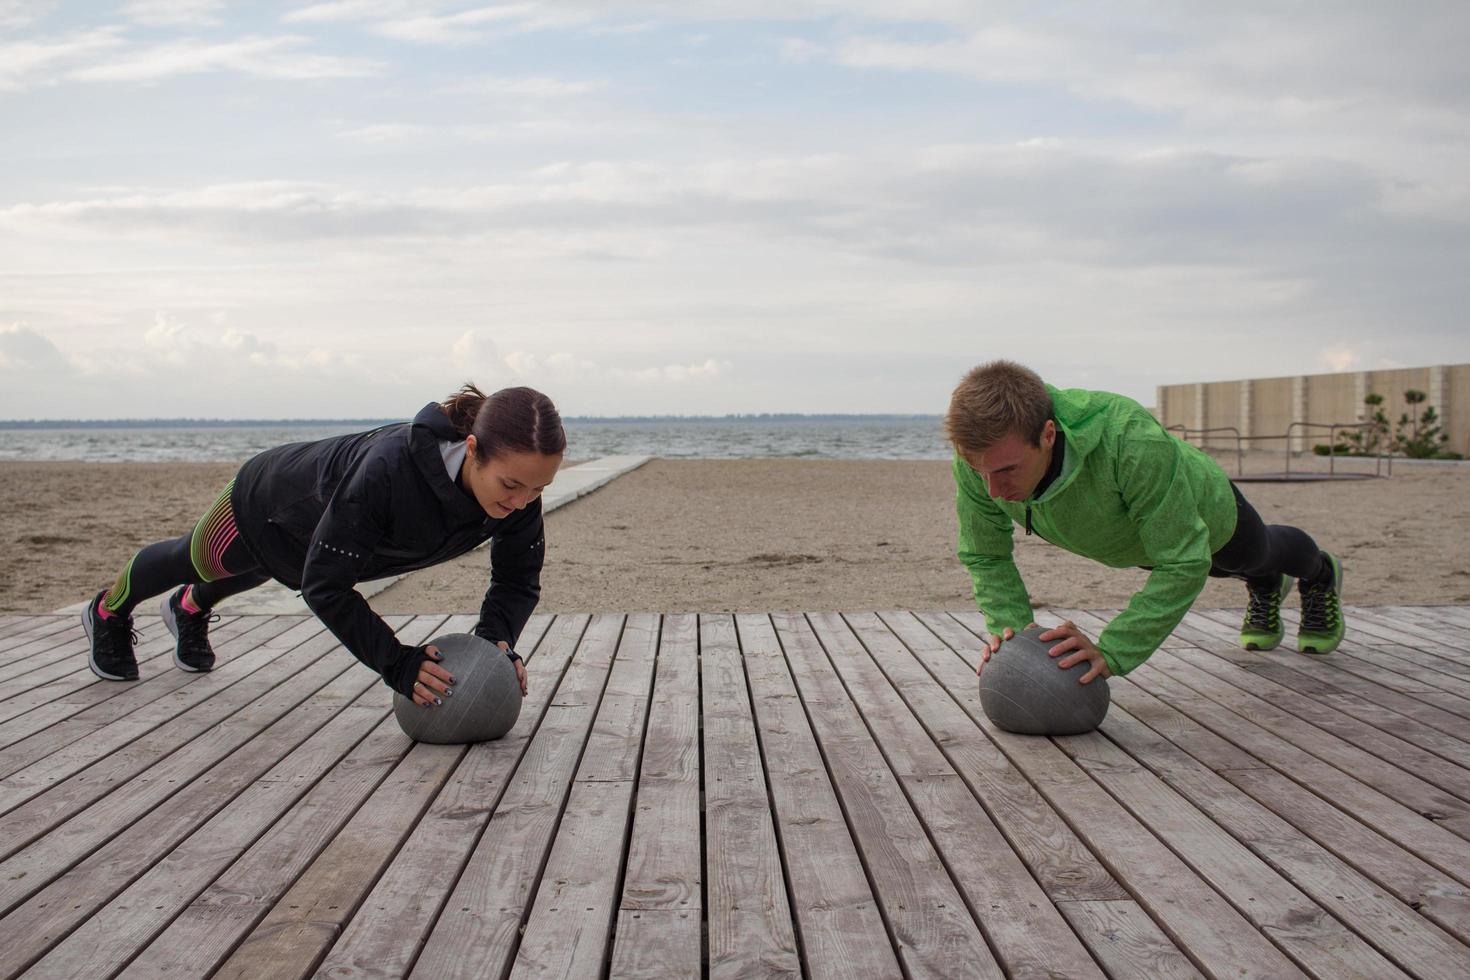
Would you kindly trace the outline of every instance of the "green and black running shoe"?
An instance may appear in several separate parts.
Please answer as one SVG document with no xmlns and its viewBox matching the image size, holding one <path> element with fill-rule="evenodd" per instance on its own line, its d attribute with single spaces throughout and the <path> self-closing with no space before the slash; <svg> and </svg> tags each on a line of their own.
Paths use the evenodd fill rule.
<svg viewBox="0 0 1470 980">
<path fill-rule="evenodd" d="M 1245 650 L 1268 651 L 1278 647 L 1284 636 L 1284 629 L 1280 615 L 1281 603 L 1291 591 L 1292 583 L 1290 576 L 1282 574 L 1278 583 L 1273 587 L 1261 589 L 1248 583 L 1248 604 L 1240 635 L 1240 644 Z"/>
<path fill-rule="evenodd" d="M 1341 609 L 1342 568 L 1339 560 L 1329 553 L 1323 552 L 1332 566 L 1332 581 L 1328 584 L 1310 584 L 1305 581 L 1300 582 L 1301 608 L 1301 619 L 1298 637 L 1298 650 L 1303 653 L 1326 654 L 1333 652 L 1339 645 L 1345 633 L 1345 620 Z"/>
</svg>

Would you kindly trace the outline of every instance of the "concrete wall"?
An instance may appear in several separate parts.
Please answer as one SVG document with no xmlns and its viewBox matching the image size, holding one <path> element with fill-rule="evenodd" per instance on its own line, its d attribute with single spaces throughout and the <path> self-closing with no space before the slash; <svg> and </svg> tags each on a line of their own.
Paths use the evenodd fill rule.
<svg viewBox="0 0 1470 980">
<path fill-rule="evenodd" d="M 1181 426 L 1191 430 L 1231 426 L 1248 438 L 1247 448 L 1282 449 L 1287 441 L 1281 438 L 1293 421 L 1326 424 L 1364 421 L 1369 414 L 1363 400 L 1369 392 L 1383 395 L 1385 412 L 1393 423 L 1408 409 L 1402 395 L 1411 388 L 1426 392 L 1428 399 L 1424 404 L 1435 406 L 1450 437 L 1446 448 L 1470 456 L 1470 364 L 1159 386 L 1156 413 L 1165 426 Z M 1328 439 L 1328 428 L 1297 429 L 1290 441 L 1292 450 L 1302 451 Z M 1190 441 L 1216 448 L 1234 448 L 1234 433 L 1224 432 L 1207 436 L 1193 435 Z"/>
</svg>

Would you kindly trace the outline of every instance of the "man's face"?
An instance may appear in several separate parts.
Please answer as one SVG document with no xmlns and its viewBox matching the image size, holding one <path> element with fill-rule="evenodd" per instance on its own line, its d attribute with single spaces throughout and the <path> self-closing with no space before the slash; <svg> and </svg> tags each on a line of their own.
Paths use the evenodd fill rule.
<svg viewBox="0 0 1470 980">
<path fill-rule="evenodd" d="M 990 497 L 1012 501 L 1022 501 L 1029 498 L 1047 471 L 1056 434 L 1054 421 L 1048 420 L 1041 435 L 1039 447 L 1031 445 L 1019 434 L 1011 433 L 985 451 L 978 453 L 963 453 L 962 457 L 985 482 Z"/>
</svg>

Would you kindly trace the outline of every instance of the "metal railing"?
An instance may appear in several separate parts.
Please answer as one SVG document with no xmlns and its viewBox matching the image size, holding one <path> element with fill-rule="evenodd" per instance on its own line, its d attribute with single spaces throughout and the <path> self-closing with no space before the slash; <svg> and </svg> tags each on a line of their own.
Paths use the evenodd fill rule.
<svg viewBox="0 0 1470 980">
<path fill-rule="evenodd" d="M 1214 433 L 1228 432 L 1234 434 L 1236 444 L 1237 476 L 1243 476 L 1243 444 L 1248 441 L 1286 440 L 1285 477 L 1290 480 L 1291 472 L 1290 466 L 1292 454 L 1291 441 L 1297 428 L 1327 429 L 1329 433 L 1328 453 L 1329 465 L 1329 476 L 1335 476 L 1335 464 L 1337 444 L 1336 433 L 1341 430 L 1357 429 L 1362 430 L 1381 428 L 1380 424 L 1375 422 L 1323 423 L 1297 421 L 1289 424 L 1286 433 L 1279 435 L 1259 435 L 1243 436 L 1235 426 L 1226 426 L 1196 429 L 1191 429 L 1179 424 L 1166 426 L 1166 431 L 1177 432 L 1187 442 L 1191 436 L 1207 436 Z M 1380 442 L 1375 458 L 1375 476 L 1392 476 L 1392 455 L 1386 452 Z M 1384 473 L 1384 460 L 1387 460 L 1387 474 Z"/>
<path fill-rule="evenodd" d="M 1167 431 L 1178 431 L 1182 433 L 1184 440 L 1188 441 L 1189 435 L 1199 435 L 1204 436 L 1212 433 L 1223 432 L 1230 432 L 1235 435 L 1236 443 L 1237 467 L 1237 476 L 1243 476 L 1243 449 L 1242 442 L 1244 438 L 1237 427 L 1229 426 L 1199 429 L 1189 429 L 1181 425 L 1166 426 Z"/>
</svg>

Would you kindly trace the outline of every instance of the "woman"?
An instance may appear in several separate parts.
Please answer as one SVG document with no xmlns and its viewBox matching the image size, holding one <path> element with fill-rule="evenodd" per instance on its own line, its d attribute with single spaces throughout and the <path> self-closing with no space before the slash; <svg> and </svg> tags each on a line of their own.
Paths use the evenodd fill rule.
<svg viewBox="0 0 1470 980">
<path fill-rule="evenodd" d="M 137 680 L 132 612 L 139 602 L 179 585 L 162 603 L 163 619 L 176 639 L 175 664 L 187 671 L 209 671 L 215 662 L 207 631 L 215 603 L 274 578 L 295 590 L 349 651 L 379 674 L 390 687 L 427 707 L 452 694 L 454 680 L 440 664 L 437 649 L 403 645 L 354 588 L 358 582 L 401 574 L 452 559 L 490 539 L 491 576 L 474 633 L 499 645 L 513 659 L 524 693 L 525 669 L 512 648 L 539 598 L 544 541 L 540 496 L 560 466 L 566 442 L 559 414 L 547 396 L 525 387 L 505 389 L 488 397 L 469 383 L 442 404 L 430 403 L 412 421 L 324 440 L 280 446 L 249 459 L 189 535 L 144 547 L 128 563 L 113 586 L 97 594 L 83 615 L 93 672 L 107 680 Z"/>
</svg>

